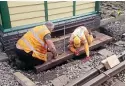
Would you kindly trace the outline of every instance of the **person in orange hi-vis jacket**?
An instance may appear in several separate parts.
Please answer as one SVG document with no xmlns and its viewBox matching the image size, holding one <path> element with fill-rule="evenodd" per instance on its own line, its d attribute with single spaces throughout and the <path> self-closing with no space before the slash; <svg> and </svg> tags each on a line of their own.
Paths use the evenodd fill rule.
<svg viewBox="0 0 126 86">
<path fill-rule="evenodd" d="M 51 60 L 56 58 L 57 56 L 56 48 L 55 47 L 51 39 L 51 33 L 54 28 L 54 24 L 51 22 L 49 21 L 44 24 L 46 25 L 43 25 L 37 26 L 31 29 L 26 33 L 17 41 L 15 51 L 18 57 L 16 59 L 16 64 L 18 68 L 23 69 L 32 69 L 35 67 L 33 66 L 39 65 L 43 63 Z"/>
<path fill-rule="evenodd" d="M 93 42 L 93 38 L 94 39 L 92 34 L 90 30 L 88 31 L 86 27 L 82 26 L 78 26 L 80 27 L 77 27 L 71 35 L 68 48 L 69 48 L 71 52 L 73 52 L 77 57 L 79 54 L 79 53 L 81 45 L 84 45 L 84 49 L 86 53 L 87 58 L 89 58 L 89 53 L 90 55 L 89 50 L 89 45 Z"/>
</svg>

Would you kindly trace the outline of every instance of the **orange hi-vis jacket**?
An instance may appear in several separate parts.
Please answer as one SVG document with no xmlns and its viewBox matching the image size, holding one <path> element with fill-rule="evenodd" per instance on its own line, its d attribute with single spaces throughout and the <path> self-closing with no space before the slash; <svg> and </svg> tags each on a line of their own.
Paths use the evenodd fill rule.
<svg viewBox="0 0 126 86">
<path fill-rule="evenodd" d="M 44 40 L 44 36 L 50 33 L 50 32 L 46 26 L 44 25 L 40 25 L 42 26 L 37 26 L 33 28 L 30 30 L 25 34 L 24 35 L 23 37 L 19 39 L 16 45 L 17 48 L 23 50 L 27 53 L 29 53 L 30 51 L 34 51 L 33 52 L 32 56 L 41 60 L 46 61 L 47 61 L 47 45 Z"/>
</svg>

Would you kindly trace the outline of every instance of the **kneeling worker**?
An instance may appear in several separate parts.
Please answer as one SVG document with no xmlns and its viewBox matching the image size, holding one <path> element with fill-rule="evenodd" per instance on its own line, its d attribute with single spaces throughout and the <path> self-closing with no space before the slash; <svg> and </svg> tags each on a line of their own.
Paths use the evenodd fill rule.
<svg viewBox="0 0 126 86">
<path fill-rule="evenodd" d="M 71 52 L 73 52 L 77 57 L 79 54 L 79 53 L 81 45 L 82 43 L 84 45 L 84 49 L 86 53 L 87 58 L 85 59 L 90 59 L 88 58 L 89 56 L 89 46 L 92 42 L 93 40 L 93 36 L 90 30 L 89 32 L 86 27 L 82 26 L 81 26 L 77 28 L 76 28 L 72 34 L 71 33 L 69 48 Z"/>
<path fill-rule="evenodd" d="M 16 58 L 16 64 L 18 68 L 23 69 L 32 69 L 34 66 L 39 65 L 45 62 L 54 58 L 56 58 L 57 55 L 55 46 L 54 45 L 51 39 L 51 33 L 54 28 L 54 24 L 52 22 L 48 22 L 44 25 L 37 26 L 28 31 L 24 36 L 19 39 L 16 44 L 16 51 L 15 49 L 17 56 L 18 54 L 18 58 Z M 49 51 L 51 52 L 48 52 Z"/>
</svg>

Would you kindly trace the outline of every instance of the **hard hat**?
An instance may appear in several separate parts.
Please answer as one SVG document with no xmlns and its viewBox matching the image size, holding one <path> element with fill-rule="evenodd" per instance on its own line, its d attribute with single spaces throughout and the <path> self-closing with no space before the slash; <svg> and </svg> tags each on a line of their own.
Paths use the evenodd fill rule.
<svg viewBox="0 0 126 86">
<path fill-rule="evenodd" d="M 77 36 L 75 36 L 73 40 L 74 44 L 74 48 L 75 46 L 76 48 L 80 47 L 81 43 L 80 44 L 81 41 L 79 37 Z"/>
</svg>

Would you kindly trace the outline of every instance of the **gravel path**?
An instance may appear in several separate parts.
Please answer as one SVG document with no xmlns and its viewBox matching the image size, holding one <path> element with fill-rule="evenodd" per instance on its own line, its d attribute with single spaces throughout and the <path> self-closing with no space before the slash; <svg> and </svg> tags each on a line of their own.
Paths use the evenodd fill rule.
<svg viewBox="0 0 126 86">
<path fill-rule="evenodd" d="M 114 17 L 118 16 L 118 11 L 120 11 L 120 14 L 124 14 L 125 12 L 124 13 L 125 9 L 125 1 L 101 1 L 100 8 L 101 6 L 101 17 L 104 18 L 108 18 L 113 16 Z"/>
</svg>

